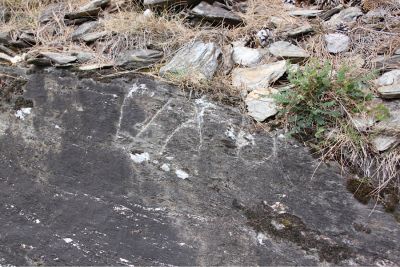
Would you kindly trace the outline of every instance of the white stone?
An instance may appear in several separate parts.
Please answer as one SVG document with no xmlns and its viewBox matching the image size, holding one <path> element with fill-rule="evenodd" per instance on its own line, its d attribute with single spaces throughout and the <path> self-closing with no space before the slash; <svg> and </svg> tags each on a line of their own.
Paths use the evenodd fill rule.
<svg viewBox="0 0 400 267">
<path fill-rule="evenodd" d="M 274 63 L 261 65 L 256 67 L 248 68 L 237 68 L 232 71 L 232 84 L 236 87 L 242 87 L 248 90 L 253 90 L 257 89 L 266 88 L 271 84 L 277 80 L 285 73 L 287 68 L 285 59 Z"/>
<path fill-rule="evenodd" d="M 170 165 L 165 163 L 164 163 L 161 167 L 162 170 L 166 172 L 169 172 L 170 170 Z"/>
<path fill-rule="evenodd" d="M 292 16 L 306 17 L 307 18 L 315 17 L 322 12 L 324 11 L 322 10 L 315 10 L 309 9 L 311 10 L 300 9 L 302 10 L 297 10 L 289 12 L 289 15 Z"/>
<path fill-rule="evenodd" d="M 149 153 L 145 152 L 144 153 L 140 153 L 132 154 L 130 156 L 132 160 L 136 163 L 141 163 L 146 162 L 150 160 L 150 156 Z"/>
<path fill-rule="evenodd" d="M 327 49 L 329 52 L 334 54 L 347 51 L 349 48 L 350 43 L 350 39 L 347 35 L 339 33 L 334 33 L 332 34 L 328 34 L 324 36 L 327 47 Z"/>
<path fill-rule="evenodd" d="M 278 91 L 273 89 L 267 88 L 269 89 L 258 89 L 253 91 L 249 93 L 245 100 L 246 106 L 247 106 L 248 114 L 254 119 L 259 122 L 261 122 L 272 116 L 276 115 L 278 111 L 275 101 L 270 95 Z"/>
<path fill-rule="evenodd" d="M 400 69 L 396 69 L 398 70 L 393 70 L 383 74 L 383 75 L 379 77 L 377 81 L 377 85 L 382 86 L 384 86 L 391 85 L 396 83 L 400 83 Z"/>
<path fill-rule="evenodd" d="M 396 84 L 384 86 L 378 88 L 378 91 L 381 97 L 381 98 L 388 99 L 396 99 L 400 98 L 400 83 L 396 83 Z"/>
<path fill-rule="evenodd" d="M 187 179 L 189 176 L 189 174 L 182 170 L 179 169 L 175 171 L 175 175 L 176 174 L 178 178 L 185 179 Z"/>
<path fill-rule="evenodd" d="M 372 142 L 376 150 L 382 152 L 387 150 L 397 143 L 399 140 L 395 137 L 391 136 L 387 136 L 381 135 L 383 136 L 379 136 L 373 139 Z"/>
<path fill-rule="evenodd" d="M 238 46 L 240 47 L 234 47 L 233 50 L 232 58 L 235 63 L 241 65 L 250 67 L 258 65 L 262 60 L 264 56 L 261 50 L 259 49 L 255 49 L 246 47 L 242 47 Z"/>
</svg>

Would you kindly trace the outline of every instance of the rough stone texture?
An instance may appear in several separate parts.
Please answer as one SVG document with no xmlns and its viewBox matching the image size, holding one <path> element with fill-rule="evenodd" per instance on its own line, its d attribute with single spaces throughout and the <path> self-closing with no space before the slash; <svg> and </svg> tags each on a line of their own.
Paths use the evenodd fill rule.
<svg viewBox="0 0 400 267">
<path fill-rule="evenodd" d="M 380 136 L 375 137 L 372 141 L 372 143 L 374 147 L 377 151 L 381 152 L 385 151 L 394 146 L 395 146 L 398 141 L 398 138 L 391 136 L 380 135 Z"/>
<path fill-rule="evenodd" d="M 265 88 L 263 89 L 258 89 L 251 92 L 246 96 L 245 102 L 247 107 L 248 113 L 252 118 L 259 122 L 261 122 L 272 116 L 277 115 L 278 111 L 275 101 L 271 95 L 279 91 L 269 88 Z"/>
<path fill-rule="evenodd" d="M 259 64 L 262 60 L 263 59 L 265 54 L 266 54 L 263 50 L 259 49 L 255 49 L 241 46 L 237 46 L 233 48 L 232 60 L 233 58 L 234 63 L 245 66 L 255 66 Z"/>
<path fill-rule="evenodd" d="M 314 30 L 312 26 L 308 24 L 305 25 L 303 25 L 290 30 L 287 32 L 287 36 L 291 38 L 295 38 L 306 35 L 311 33 L 315 31 Z"/>
<path fill-rule="evenodd" d="M 203 1 L 193 8 L 192 11 L 193 14 L 202 18 L 209 21 L 214 22 L 220 23 L 223 22 L 227 24 L 231 24 L 235 25 L 241 23 L 242 19 L 238 16 L 232 12 L 228 10 L 216 5 L 212 5 L 208 3 Z"/>
<path fill-rule="evenodd" d="M 279 41 L 271 44 L 269 48 L 270 53 L 277 57 L 286 58 L 304 58 L 309 57 L 309 54 L 303 49 L 288 42 L 284 41 Z"/>
<path fill-rule="evenodd" d="M 53 63 L 62 65 L 65 64 L 71 63 L 76 61 L 78 59 L 74 56 L 72 56 L 67 54 L 51 52 L 40 52 L 40 55 L 49 59 L 53 62 Z"/>
<path fill-rule="evenodd" d="M 85 18 L 90 18 L 97 17 L 99 13 L 101 10 L 101 8 L 95 8 L 86 10 L 78 11 L 77 11 L 65 14 L 65 19 L 72 20 L 80 19 Z"/>
<path fill-rule="evenodd" d="M 111 0 L 92 0 L 85 5 L 80 8 L 80 11 L 92 10 L 93 9 L 99 8 L 103 8 L 110 4 Z"/>
<path fill-rule="evenodd" d="M 11 17 L 11 13 L 9 9 L 4 6 L 3 7 L 0 3 L 0 22 L 3 23 L 7 23 Z"/>
<path fill-rule="evenodd" d="M 396 84 L 384 86 L 378 88 L 378 91 L 381 97 L 387 99 L 393 99 L 400 98 L 400 83 L 398 83 Z"/>
<path fill-rule="evenodd" d="M 188 77 L 194 81 L 204 80 L 204 79 L 208 80 L 212 78 L 219 64 L 218 60 L 219 60 L 221 53 L 221 49 L 214 43 L 204 43 L 197 40 L 196 42 L 189 44 L 182 48 L 178 52 L 167 64 L 160 69 L 160 75 L 176 75 L 184 77 Z"/>
<path fill-rule="evenodd" d="M 94 32 L 85 34 L 81 36 L 81 39 L 86 42 L 89 43 L 91 43 L 103 38 L 110 34 L 109 32 L 105 31 L 102 31 L 98 32 Z"/>
<path fill-rule="evenodd" d="M 383 70 L 387 70 L 400 69 L 400 55 L 389 56 L 381 55 L 383 56 L 379 56 L 371 60 L 371 61 L 376 67 L 377 68 Z"/>
<path fill-rule="evenodd" d="M 322 12 L 324 11 L 320 10 L 307 10 L 303 9 L 301 10 L 297 10 L 289 12 L 287 13 L 292 16 L 296 16 L 308 18 L 312 18 L 317 16 Z"/>
<path fill-rule="evenodd" d="M 45 7 L 39 16 L 39 22 L 42 23 L 46 23 L 64 14 L 64 13 L 67 8 L 65 4 L 66 3 L 54 3 Z"/>
<path fill-rule="evenodd" d="M 126 51 L 119 56 L 116 61 L 116 64 L 121 67 L 126 68 L 138 68 L 147 67 L 159 61 L 160 61 L 163 56 L 163 52 L 162 51 L 147 49 L 133 49 L 135 50 L 130 50 Z"/>
<path fill-rule="evenodd" d="M 261 65 L 256 67 L 248 68 L 237 68 L 232 71 L 232 82 L 233 86 L 241 87 L 247 90 L 250 90 L 266 88 L 281 77 L 286 71 L 286 61 L 282 60 L 274 63 Z"/>
<path fill-rule="evenodd" d="M 327 25 L 333 26 L 337 25 L 341 23 L 349 23 L 354 22 L 356 21 L 358 17 L 362 16 L 363 14 L 360 8 L 356 7 L 350 7 L 341 11 L 337 14 L 333 16 L 332 17 L 328 22 L 327 20 Z"/>
<path fill-rule="evenodd" d="M 347 51 L 349 48 L 350 43 L 350 39 L 347 35 L 339 33 L 335 33 L 331 34 L 328 34 L 324 36 L 327 47 L 328 52 L 335 54 Z"/>
<path fill-rule="evenodd" d="M 143 0 L 143 4 L 144 6 L 153 7 L 158 7 L 162 6 L 166 7 L 167 6 L 186 5 L 191 5 L 199 2 L 201 1 L 195 0 Z"/>
<path fill-rule="evenodd" d="M 92 21 L 81 24 L 79 27 L 78 26 L 75 30 L 71 35 L 72 40 L 77 40 L 81 39 L 84 35 L 97 29 L 102 25 L 100 22 L 96 21 Z"/>
<path fill-rule="evenodd" d="M 33 100 L 33 107 L 23 120 L 15 117 L 16 110 L 0 113 L 0 224 L 0 264 L 6 265 L 236 265 L 323 265 L 327 261 L 333 264 L 349 265 L 394 264 L 399 262 L 400 238 L 399 225 L 392 216 L 371 204 L 367 206 L 358 203 L 346 189 L 338 168 L 319 165 L 306 149 L 299 144 L 262 133 L 250 132 L 248 121 L 238 110 L 219 106 L 204 99 L 190 101 L 175 88 L 144 78 L 116 79 L 107 84 L 79 78 L 66 72 L 52 70 L 33 74 L 25 85 L 23 98 Z"/>
<path fill-rule="evenodd" d="M 396 69 L 398 70 L 393 70 L 383 74 L 383 75 L 379 77 L 376 83 L 378 84 L 376 85 L 383 86 L 391 85 L 393 84 L 400 83 L 400 69 Z"/>
</svg>

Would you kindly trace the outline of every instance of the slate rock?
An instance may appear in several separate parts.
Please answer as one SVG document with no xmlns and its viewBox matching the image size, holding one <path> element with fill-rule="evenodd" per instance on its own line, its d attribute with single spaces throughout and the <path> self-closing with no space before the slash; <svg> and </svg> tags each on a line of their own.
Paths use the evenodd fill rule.
<svg viewBox="0 0 400 267">
<path fill-rule="evenodd" d="M 346 52 L 349 48 L 350 43 L 350 39 L 347 35 L 339 33 L 331 33 L 333 34 L 328 34 L 324 36 L 325 42 L 326 42 L 327 50 L 331 53 L 335 54 L 343 52 Z"/>
<path fill-rule="evenodd" d="M 87 52 L 81 51 L 79 52 L 72 52 L 71 55 L 76 57 L 78 62 L 81 63 L 87 63 L 89 61 L 93 60 L 96 56 L 96 54 L 92 52 Z"/>
<path fill-rule="evenodd" d="M 75 30 L 72 34 L 71 36 L 72 40 L 79 40 L 86 34 L 95 30 L 100 26 L 102 25 L 100 22 L 96 21 L 89 21 L 91 22 L 87 22 L 80 25 Z"/>
<path fill-rule="evenodd" d="M 65 14 L 65 19 L 70 20 L 82 19 L 82 18 L 86 19 L 87 18 L 96 18 L 101 10 L 101 8 L 95 8 L 91 9 L 72 12 Z"/>
<path fill-rule="evenodd" d="M 327 25 L 334 26 L 338 25 L 342 23 L 344 24 L 351 23 L 356 21 L 358 17 L 362 16 L 363 14 L 360 8 L 356 7 L 350 7 L 341 11 L 337 14 L 333 16 L 332 17 L 328 22 L 327 20 Z"/>
<path fill-rule="evenodd" d="M 275 101 L 271 94 L 277 93 L 278 91 L 271 88 L 264 88 L 262 89 L 258 89 L 254 90 L 247 95 L 245 102 L 247 107 L 248 113 L 253 119 L 259 122 L 262 122 L 278 113 L 278 109 Z"/>
<path fill-rule="evenodd" d="M 305 58 L 309 57 L 309 54 L 303 49 L 288 42 L 284 41 L 279 41 L 271 44 L 269 48 L 270 53 L 275 56 L 281 58 Z"/>
<path fill-rule="evenodd" d="M 377 57 L 372 59 L 370 63 L 374 64 L 377 69 L 383 70 L 387 70 L 400 69 L 400 55 L 396 55 L 390 56 L 383 55 L 381 56 L 377 56 Z"/>
<path fill-rule="evenodd" d="M 108 5 L 110 4 L 111 0 L 92 0 L 83 6 L 79 8 L 80 11 L 84 11 L 91 10 L 98 8 L 104 8 Z"/>
<path fill-rule="evenodd" d="M 102 39 L 109 35 L 109 32 L 107 31 L 102 31 L 98 32 L 93 32 L 87 33 L 83 35 L 82 35 L 80 39 L 87 43 L 91 43 L 96 41 L 100 39 Z"/>
<path fill-rule="evenodd" d="M 304 9 L 300 9 L 302 10 L 296 10 L 288 12 L 289 15 L 292 16 L 308 18 L 312 18 L 317 17 L 321 12 L 322 14 L 323 10 L 316 10 L 308 9 L 310 10 Z"/>
<path fill-rule="evenodd" d="M 232 12 L 219 6 L 215 3 L 212 5 L 206 2 L 203 1 L 193 8 L 191 12 L 195 15 L 204 19 L 211 22 L 229 24 L 236 25 L 242 23 L 242 19 L 239 16 Z"/>
<path fill-rule="evenodd" d="M 400 83 L 400 69 L 396 69 L 385 73 L 381 76 L 378 78 L 376 82 L 378 86 L 384 86 Z"/>
<path fill-rule="evenodd" d="M 285 59 L 274 63 L 266 64 L 255 67 L 249 68 L 237 68 L 232 71 L 232 82 L 233 86 L 245 89 L 251 91 L 251 90 L 267 88 L 274 82 L 278 80 L 286 72 L 287 68 Z"/>
<path fill-rule="evenodd" d="M 306 147 L 296 141 L 276 137 L 274 132 L 254 131 L 254 123 L 237 108 L 224 106 L 204 98 L 189 100 L 180 88 L 152 79 L 139 76 L 97 80 L 102 77 L 93 73 L 85 80 L 81 75 L 55 69 L 50 72 L 37 72 L 25 77 L 24 96 L 34 103 L 30 114 L 23 120 L 16 119 L 14 110 L 0 113 L 0 189 L 1 213 L 0 241 L 2 265 L 27 266 L 38 261 L 44 266 L 66 265 L 81 266 L 116 266 L 127 265 L 150 266 L 216 266 L 250 266 L 395 265 L 400 261 L 400 229 L 396 219 L 373 202 L 367 205 L 360 204 L 347 189 L 339 167 L 318 162 Z M 137 154 L 148 155 L 149 161 L 136 163 L 131 156 Z M 187 179 L 178 178 L 176 173 L 189 175 Z M 163 170 L 166 164 L 170 167 L 168 172 Z"/>
<path fill-rule="evenodd" d="M 288 31 L 287 32 L 287 36 L 291 38 L 295 38 L 309 34 L 313 32 L 314 32 L 314 30 L 312 26 L 307 24 L 299 27 L 297 27 Z"/>
<path fill-rule="evenodd" d="M 339 5 L 331 9 L 319 14 L 319 17 L 324 20 L 328 20 L 334 15 L 338 13 L 345 8 L 344 7 L 343 5 Z"/>
<path fill-rule="evenodd" d="M 249 66 L 249 67 L 258 65 L 263 59 L 266 53 L 263 50 L 259 49 L 255 49 L 242 46 L 235 46 L 233 49 L 232 60 L 233 58 L 234 63 L 244 66 Z"/>
<path fill-rule="evenodd" d="M 400 98 L 400 83 L 398 83 L 394 84 L 380 87 L 379 86 L 378 91 L 379 93 L 381 98 L 388 99 L 396 99 Z"/>
<path fill-rule="evenodd" d="M 163 52 L 161 51 L 149 49 L 135 49 L 133 50 L 129 50 L 122 53 L 116 60 L 117 67 L 118 66 L 124 68 L 141 68 L 150 66 L 157 62 L 161 60 L 163 56 Z"/>
<path fill-rule="evenodd" d="M 373 137 L 372 143 L 375 149 L 380 152 L 383 152 L 395 146 L 399 143 L 400 140 L 396 137 L 392 136 L 380 135 L 374 138 Z"/>
<path fill-rule="evenodd" d="M 44 57 L 49 59 L 52 62 L 56 64 L 62 65 L 74 62 L 78 59 L 74 56 L 72 56 L 67 54 L 52 52 L 40 52 L 40 55 Z"/>
<path fill-rule="evenodd" d="M 199 41 L 195 41 L 195 42 L 187 45 L 181 48 L 173 58 L 164 66 L 160 70 L 160 76 L 175 75 L 189 77 L 192 81 L 206 80 L 210 80 L 214 75 L 216 71 L 219 64 L 218 60 L 219 60 L 221 53 L 221 49 L 214 43 L 204 43 Z"/>
<path fill-rule="evenodd" d="M 113 67 L 115 65 L 108 63 L 96 63 L 92 64 L 82 65 L 78 67 L 78 70 L 83 71 L 91 71 L 104 69 L 108 69 Z"/>
<path fill-rule="evenodd" d="M 198 0 L 143 0 L 143 5 L 147 7 L 159 7 L 178 6 L 183 6 L 192 5 L 199 2 Z"/>
<path fill-rule="evenodd" d="M 54 3 L 45 7 L 39 16 L 39 22 L 43 24 L 47 23 L 50 21 L 54 20 L 55 17 L 60 17 L 64 14 L 67 7 L 65 4 L 66 3 Z"/>
<path fill-rule="evenodd" d="M 0 45 L 0 52 L 1 52 L 8 55 L 14 57 L 12 56 L 16 56 L 16 53 L 11 49 L 1 44 Z"/>
</svg>

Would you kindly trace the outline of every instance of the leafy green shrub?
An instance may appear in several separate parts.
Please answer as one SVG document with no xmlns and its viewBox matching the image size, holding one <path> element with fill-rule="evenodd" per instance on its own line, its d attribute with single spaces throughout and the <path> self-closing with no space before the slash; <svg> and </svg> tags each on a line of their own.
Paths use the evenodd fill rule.
<svg viewBox="0 0 400 267">
<path fill-rule="evenodd" d="M 281 107 L 280 111 L 278 115 L 283 118 L 289 129 L 289 134 L 301 136 L 308 136 L 312 135 L 318 139 L 321 138 L 326 130 L 337 125 L 340 120 L 354 113 L 361 112 L 364 108 L 364 103 L 371 99 L 372 95 L 366 93 L 362 90 L 365 83 L 374 76 L 368 75 L 359 75 L 346 66 L 342 66 L 335 72 L 330 63 L 321 64 L 312 59 L 303 69 L 294 70 L 289 72 L 289 81 L 294 87 L 290 89 L 286 89 L 275 95 L 275 99 Z"/>
</svg>

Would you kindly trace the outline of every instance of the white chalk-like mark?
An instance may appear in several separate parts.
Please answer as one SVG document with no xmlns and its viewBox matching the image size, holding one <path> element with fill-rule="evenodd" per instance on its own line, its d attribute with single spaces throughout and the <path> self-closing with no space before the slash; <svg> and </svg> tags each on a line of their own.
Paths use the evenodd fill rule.
<svg viewBox="0 0 400 267">
<path fill-rule="evenodd" d="M 120 262 L 125 263 L 129 263 L 130 261 L 123 258 L 119 258 Z"/>
<path fill-rule="evenodd" d="M 120 131 L 123 117 L 124 115 L 124 109 L 127 103 L 128 99 L 132 98 L 134 94 L 140 90 L 147 90 L 146 85 L 142 84 L 141 84 L 138 86 L 137 84 L 133 84 L 131 88 L 128 92 L 124 97 L 123 101 L 121 105 L 120 111 L 120 115 L 118 121 L 116 134 L 116 138 L 120 137 L 119 136 Z"/>
<path fill-rule="evenodd" d="M 215 106 L 211 103 L 207 101 L 206 101 L 204 97 L 195 100 L 196 119 L 198 127 L 199 139 L 199 143 L 198 150 L 199 152 L 202 147 L 203 143 L 202 126 L 204 122 L 204 115 L 206 110 Z"/>
<path fill-rule="evenodd" d="M 40 224 L 41 221 L 38 219 L 37 218 L 34 222 L 37 224 Z"/>
<path fill-rule="evenodd" d="M 150 160 L 150 156 L 149 153 L 146 152 L 142 153 L 130 154 L 131 159 L 136 163 L 140 164 L 141 163 L 146 162 Z"/>
<path fill-rule="evenodd" d="M 22 120 L 25 120 L 25 117 L 30 114 L 31 114 L 31 112 L 32 108 L 22 108 L 16 112 L 15 115 L 18 118 Z"/>
<path fill-rule="evenodd" d="M 182 170 L 179 169 L 175 171 L 175 175 L 176 174 L 178 178 L 185 179 L 187 179 L 189 176 L 190 175 L 186 172 Z"/>
<path fill-rule="evenodd" d="M 232 139 L 232 140 L 236 140 L 235 129 L 232 127 L 231 127 L 225 131 L 225 135 Z"/>
<path fill-rule="evenodd" d="M 174 129 L 172 133 L 166 138 L 164 143 L 159 153 L 161 155 L 163 154 L 167 146 L 172 138 L 180 131 L 185 128 L 192 123 L 193 123 L 193 120 L 191 119 L 189 120 L 188 120 L 179 125 L 178 127 Z M 167 157 L 167 158 L 168 160 L 172 160 L 174 158 L 172 157 Z M 168 158 L 172 158 L 170 159 L 168 159 Z"/>
<path fill-rule="evenodd" d="M 153 122 L 164 109 L 170 104 L 171 100 L 170 98 L 155 114 L 149 121 L 147 124 L 143 126 L 141 130 L 140 130 L 136 136 L 137 137 L 138 137 L 143 133 L 146 131 L 146 130 Z"/>
<path fill-rule="evenodd" d="M 275 202 L 274 204 L 270 206 L 273 210 L 279 214 L 283 214 L 286 213 L 287 209 L 287 207 L 283 204 L 280 202 Z"/>
</svg>

